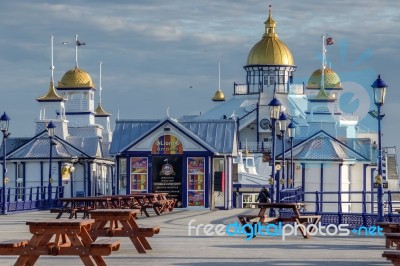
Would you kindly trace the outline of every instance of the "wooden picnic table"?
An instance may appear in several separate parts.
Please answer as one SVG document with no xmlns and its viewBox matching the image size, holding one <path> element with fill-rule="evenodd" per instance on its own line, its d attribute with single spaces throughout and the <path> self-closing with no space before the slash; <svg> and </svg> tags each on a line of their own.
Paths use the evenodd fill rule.
<svg viewBox="0 0 400 266">
<path fill-rule="evenodd" d="M 95 240 L 99 237 L 129 237 L 136 249 L 140 253 L 146 253 L 146 250 L 150 250 L 152 249 L 146 238 L 147 237 L 151 237 L 155 234 L 159 233 L 160 229 L 158 226 L 152 227 L 140 227 L 136 222 L 136 214 L 140 211 L 136 209 L 98 209 L 89 211 L 90 217 L 95 220 L 95 222 L 90 231 L 91 237 Z"/>
<path fill-rule="evenodd" d="M 238 215 L 238 219 L 241 225 L 244 226 L 251 222 L 256 223 L 256 222 L 272 224 L 283 223 L 295 223 L 298 225 L 304 225 L 304 227 L 300 226 L 298 227 L 303 237 L 308 239 L 311 238 L 310 232 L 312 234 L 321 219 L 321 215 L 304 215 L 300 214 L 300 209 L 306 205 L 303 203 L 252 203 L 260 208 L 258 214 L 242 215 Z M 282 209 L 289 210 L 285 215 L 281 215 L 278 211 L 279 215 L 274 217 L 270 217 L 266 214 L 268 209 Z M 316 226 L 310 227 L 310 231 L 306 230 L 307 224 L 312 224 Z M 249 228 L 245 227 L 246 232 L 250 232 Z"/>
<path fill-rule="evenodd" d="M 400 223 L 394 222 L 377 222 L 376 225 L 382 228 L 382 230 L 385 235 L 385 247 L 388 248 L 392 247 L 395 243 L 397 245 L 397 249 L 400 249 L 400 244 L 399 246 L 400 238 Z"/>
<path fill-rule="evenodd" d="M 52 219 L 54 220 L 26 221 L 30 231 L 33 235 L 30 240 L 8 240 L 0 243 L 0 255 L 20 255 L 15 265 L 20 266 L 29 266 L 34 265 L 41 255 L 47 255 L 56 256 L 60 255 L 79 256 L 85 266 L 92 266 L 97 265 L 102 266 L 106 266 L 103 256 L 110 255 L 112 251 L 118 250 L 120 246 L 120 240 L 104 239 L 94 242 L 89 233 L 91 226 L 95 223 L 95 219 L 84 219 L 68 220 Z"/>
<path fill-rule="evenodd" d="M 77 213 L 83 213 L 83 218 L 89 218 L 89 210 L 100 209 L 119 209 L 123 208 L 138 209 L 148 217 L 151 217 L 147 210 L 150 208 L 154 210 L 157 215 L 159 215 L 164 212 L 172 211 L 176 204 L 176 200 L 166 199 L 167 193 L 133 193 L 135 194 L 123 195 L 112 195 L 100 196 L 82 197 L 60 198 L 59 200 L 62 204 L 62 208 L 54 208 L 50 209 L 50 212 L 57 213 L 57 219 L 61 218 L 64 213 L 68 214 L 70 219 L 74 217 L 77 218 Z"/>
<path fill-rule="evenodd" d="M 82 197 L 62 198 L 58 199 L 62 202 L 62 207 L 49 210 L 53 213 L 58 213 L 56 218 L 59 219 L 65 213 L 69 213 L 69 218 L 73 218 L 73 217 L 77 218 L 77 213 L 83 213 L 83 218 L 88 218 L 88 211 L 94 209 L 103 208 L 107 209 L 112 207 L 116 208 L 118 207 L 115 202 L 110 196 L 95 196 L 91 197 Z"/>
<path fill-rule="evenodd" d="M 168 211 L 172 211 L 175 206 L 176 202 L 175 200 L 166 199 L 167 193 L 131 193 L 133 194 L 129 194 L 134 197 L 137 201 L 140 206 L 141 209 L 145 214 L 148 218 L 150 216 L 148 212 L 147 211 L 148 208 L 152 208 L 155 212 L 157 215 L 161 215 L 161 213 Z"/>
</svg>

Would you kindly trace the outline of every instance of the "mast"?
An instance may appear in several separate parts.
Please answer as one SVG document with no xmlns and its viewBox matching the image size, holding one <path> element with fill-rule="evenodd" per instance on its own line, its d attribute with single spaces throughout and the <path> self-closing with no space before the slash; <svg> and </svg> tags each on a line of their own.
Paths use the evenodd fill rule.
<svg viewBox="0 0 400 266">
<path fill-rule="evenodd" d="M 78 69 L 78 35 L 75 35 L 76 39 L 75 37 L 75 62 L 76 60 L 75 65 Z"/>
<path fill-rule="evenodd" d="M 51 68 L 50 66 L 51 72 L 51 80 L 53 83 L 54 79 L 54 60 L 53 53 L 54 55 L 53 44 L 54 37 L 55 36 L 51 35 Z"/>
<path fill-rule="evenodd" d="M 324 74 L 325 66 L 326 56 L 325 39 L 326 35 L 322 35 L 322 60 L 321 77 L 321 90 L 324 90 L 324 79 L 325 81 Z"/>
<path fill-rule="evenodd" d="M 221 90 L 220 87 L 220 62 L 219 60 L 218 71 L 219 75 L 218 73 L 218 80 L 219 78 L 218 83 L 218 90 L 220 91 Z"/>
<path fill-rule="evenodd" d="M 102 94 L 102 62 L 99 62 L 99 66 L 100 70 L 98 71 L 100 71 L 99 76 L 100 76 L 99 81 L 99 103 L 101 106 Z"/>
</svg>

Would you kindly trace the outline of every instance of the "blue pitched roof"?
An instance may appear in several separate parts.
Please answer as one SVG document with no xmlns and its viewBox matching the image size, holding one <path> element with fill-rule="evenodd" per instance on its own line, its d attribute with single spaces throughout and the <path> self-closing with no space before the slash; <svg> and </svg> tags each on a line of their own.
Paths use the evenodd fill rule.
<svg viewBox="0 0 400 266">
<path fill-rule="evenodd" d="M 47 132 L 42 132 L 36 136 L 31 139 L 27 142 L 8 154 L 6 159 L 27 159 L 48 158 L 49 156 L 50 139 L 47 135 Z M 76 148 L 69 143 L 60 138 L 54 136 L 56 145 L 52 145 L 53 158 L 60 158 L 83 157 L 90 157 L 86 153 Z"/>
<path fill-rule="evenodd" d="M 68 137 L 67 137 L 66 141 L 75 147 L 81 150 L 87 154 L 92 157 L 96 157 L 99 146 L 99 139 L 97 136 L 93 137 L 82 137 L 70 136 Z"/>
<path fill-rule="evenodd" d="M 185 134 L 202 144 L 204 147 L 212 152 L 230 154 L 234 152 L 235 145 L 236 129 L 235 121 L 230 119 L 214 120 L 198 120 L 176 121 L 169 118 L 162 120 L 118 120 L 114 131 L 110 151 L 110 155 L 116 155 L 131 145 L 159 127 L 166 122 L 168 122 L 175 126 Z"/>
<path fill-rule="evenodd" d="M 369 161 L 369 157 L 359 152 L 348 146 L 344 143 L 333 137 L 324 131 L 321 130 L 312 136 L 305 140 L 301 142 L 296 144 L 293 148 L 293 158 L 297 160 L 304 160 L 333 161 L 337 160 L 341 161 L 350 160 L 365 161 Z M 288 148 L 286 147 L 285 157 L 287 158 L 289 154 Z M 281 157 L 282 153 L 277 156 Z"/>
</svg>

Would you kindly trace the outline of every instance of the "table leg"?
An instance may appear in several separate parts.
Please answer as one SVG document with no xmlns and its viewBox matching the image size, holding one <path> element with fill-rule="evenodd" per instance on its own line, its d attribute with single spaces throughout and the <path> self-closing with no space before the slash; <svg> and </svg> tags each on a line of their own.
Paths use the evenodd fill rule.
<svg viewBox="0 0 400 266">
<path fill-rule="evenodd" d="M 46 235 L 40 234 L 34 234 L 29 242 L 27 246 L 27 248 L 34 249 L 38 247 L 38 246 L 42 246 L 48 243 L 51 239 L 53 235 L 51 234 L 44 234 Z M 19 257 L 14 265 L 17 266 L 23 266 L 34 265 L 38 259 L 40 255 L 21 255 Z"/>
<path fill-rule="evenodd" d="M 142 236 L 139 236 L 138 238 L 141 243 L 146 250 L 150 250 L 152 249 L 146 238 Z M 132 216 L 131 216 L 128 221 L 129 226 L 133 229 L 138 229 L 139 227 L 136 222 L 135 218 Z"/>
<path fill-rule="evenodd" d="M 82 230 L 81 232 L 82 242 L 77 235 L 73 234 L 68 234 L 68 238 L 70 239 L 72 246 L 76 247 L 85 246 L 89 247 L 91 245 L 85 241 L 90 241 L 90 237 L 87 232 L 86 230 Z M 88 255 L 80 255 L 80 257 L 85 266 L 96 266 L 93 262 L 91 258 L 88 253 Z M 92 256 L 95 261 L 97 260 L 101 263 L 97 265 L 106 265 L 103 259 L 99 256 Z M 85 231 L 86 233 L 88 235 L 85 235 Z M 95 257 L 97 258 L 95 259 L 94 257 Z M 100 264 L 103 263 L 105 264 Z"/>
<path fill-rule="evenodd" d="M 69 204 L 70 204 L 70 202 L 66 202 L 61 209 L 61 210 L 58 214 L 56 218 L 57 219 L 61 218 L 62 214 L 63 216 L 64 210 L 65 210 L 67 209 Z"/>
<path fill-rule="evenodd" d="M 107 266 L 106 262 L 104 260 L 101 256 L 93 256 L 93 260 L 96 262 L 97 266 Z M 86 266 L 86 264 L 84 265 Z"/>
<path fill-rule="evenodd" d="M 140 207 L 141 213 L 142 214 L 144 212 L 146 216 L 146 217 L 150 217 L 149 213 L 148 213 L 145 204 L 146 206 L 146 201 L 145 203 L 146 199 L 144 198 L 135 198 L 135 199 L 138 203 Z"/>
<path fill-rule="evenodd" d="M 149 244 L 145 238 L 143 237 L 136 237 L 130 236 L 129 238 L 139 253 L 146 253 L 146 249 L 150 250 L 151 248 Z M 122 227 L 126 230 L 133 230 L 138 228 L 138 227 L 134 219 L 134 218 L 130 218 L 130 220 L 128 221 L 120 221 L 122 225 Z M 131 221 L 131 219 L 135 222 L 133 224 Z"/>
</svg>

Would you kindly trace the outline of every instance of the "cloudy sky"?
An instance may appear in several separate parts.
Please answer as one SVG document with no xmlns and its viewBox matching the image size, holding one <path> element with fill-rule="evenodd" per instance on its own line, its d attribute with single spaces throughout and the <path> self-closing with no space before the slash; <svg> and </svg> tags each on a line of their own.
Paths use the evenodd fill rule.
<svg viewBox="0 0 400 266">
<path fill-rule="evenodd" d="M 218 87 L 218 62 L 221 61 L 221 88 L 228 99 L 232 96 L 234 82 L 241 83 L 245 81 L 244 67 L 249 50 L 262 36 L 268 12 L 268 5 L 271 4 L 279 38 L 291 49 L 297 68 L 295 75 L 295 83 L 306 82 L 313 71 L 321 66 L 321 35 L 326 33 L 334 38 L 336 44 L 328 47 L 328 63 L 339 75 L 345 88 L 341 106 L 345 112 L 363 117 L 375 107 L 369 105 L 368 90 L 379 73 L 389 86 L 387 101 L 383 108 L 386 115 L 383 121 L 384 146 L 400 146 L 400 141 L 397 137 L 400 126 L 399 104 L 400 100 L 399 48 L 400 38 L 400 1 L 359 0 L 355 1 L 338 0 L 324 1 L 305 0 L 301 1 L 221 0 L 190 0 L 84 1 L 80 0 L 60 1 L 0 1 L 0 78 L 1 84 L 0 111 L 6 111 L 11 118 L 11 131 L 14 136 L 32 136 L 34 132 L 34 120 L 39 117 L 39 106 L 35 98 L 44 95 L 48 88 L 50 77 L 50 35 L 54 35 L 54 50 L 55 82 L 59 81 L 64 73 L 75 65 L 75 51 L 73 45 L 61 45 L 66 41 L 74 43 L 75 34 L 79 34 L 79 41 L 87 43 L 79 51 L 79 66 L 89 73 L 95 83 L 99 83 L 99 61 L 103 62 L 102 69 L 102 101 L 104 109 L 112 114 L 112 122 L 116 119 L 119 112 L 119 119 L 165 118 L 168 106 L 171 117 L 204 112 L 213 106 L 211 99 Z M 370 118 L 364 118 L 360 126 L 368 127 L 377 122 Z"/>
</svg>

